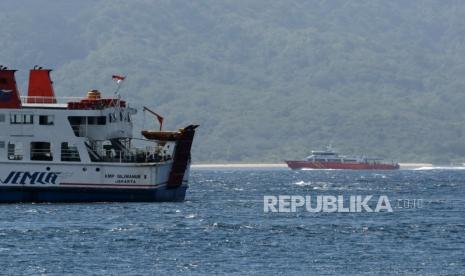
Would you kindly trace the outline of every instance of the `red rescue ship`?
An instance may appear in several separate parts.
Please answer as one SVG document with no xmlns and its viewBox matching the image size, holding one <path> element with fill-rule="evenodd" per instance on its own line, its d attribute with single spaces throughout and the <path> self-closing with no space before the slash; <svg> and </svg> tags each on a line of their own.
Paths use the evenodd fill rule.
<svg viewBox="0 0 465 276">
<path fill-rule="evenodd" d="M 385 163 L 380 159 L 372 159 L 363 157 L 359 158 L 340 155 L 329 147 L 323 151 L 311 151 L 312 154 L 303 160 L 296 160 L 292 161 L 286 160 L 288 167 L 294 170 L 309 169 L 339 169 L 362 170 L 394 170 L 399 169 L 399 164 L 394 162 L 390 163 Z"/>
</svg>

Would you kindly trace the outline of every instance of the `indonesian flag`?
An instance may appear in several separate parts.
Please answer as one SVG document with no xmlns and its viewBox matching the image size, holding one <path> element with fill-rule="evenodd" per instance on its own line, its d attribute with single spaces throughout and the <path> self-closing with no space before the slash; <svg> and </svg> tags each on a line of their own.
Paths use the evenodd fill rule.
<svg viewBox="0 0 465 276">
<path fill-rule="evenodd" d="M 113 75 L 112 78 L 112 79 L 118 83 L 118 84 L 122 82 L 125 78 L 125 77 L 117 75 Z"/>
</svg>

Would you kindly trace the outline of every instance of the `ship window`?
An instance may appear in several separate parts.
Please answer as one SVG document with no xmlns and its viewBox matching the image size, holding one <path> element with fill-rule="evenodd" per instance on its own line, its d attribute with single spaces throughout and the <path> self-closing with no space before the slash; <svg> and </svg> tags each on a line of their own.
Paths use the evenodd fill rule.
<svg viewBox="0 0 465 276">
<path fill-rule="evenodd" d="M 96 125 L 97 123 L 97 117 L 94 117 L 91 116 L 87 117 L 87 123 L 90 125 Z"/>
<path fill-rule="evenodd" d="M 51 150 L 51 144 L 48 142 L 31 142 L 31 160 L 40 161 L 51 161 L 53 160 L 53 156 Z"/>
<path fill-rule="evenodd" d="M 4 114 L 0 114 L 0 122 L 5 122 L 5 115 Z"/>
<path fill-rule="evenodd" d="M 85 124 L 85 117 L 79 116 L 69 116 L 68 119 L 71 126 L 76 137 L 82 137 L 81 133 L 80 132 L 80 126 L 84 124 Z"/>
<path fill-rule="evenodd" d="M 52 115 L 40 115 L 39 118 L 39 124 L 42 125 L 53 125 L 54 123 L 54 116 Z"/>
<path fill-rule="evenodd" d="M 0 78 L 0 83 L 5 84 L 9 83 L 8 82 L 7 78 Z"/>
<path fill-rule="evenodd" d="M 89 117 L 81 116 L 69 116 L 68 119 L 70 122 L 72 126 L 83 125 L 87 124 L 90 125 L 105 125 L 107 121 L 106 117 L 104 116 L 87 116 Z"/>
<path fill-rule="evenodd" d="M 23 114 L 23 120 L 24 124 L 33 124 L 33 115 L 29 115 L 25 114 L 24 116 Z"/>
<path fill-rule="evenodd" d="M 61 161 L 74 161 L 79 162 L 81 161 L 80 158 L 78 149 L 76 145 L 75 144 L 71 144 L 67 142 L 62 142 L 61 145 Z"/>
<path fill-rule="evenodd" d="M 69 116 L 68 119 L 75 135 L 78 137 L 84 137 L 86 132 L 84 128 L 80 126 L 93 125 L 105 125 L 108 119 L 104 116 Z"/>
<path fill-rule="evenodd" d="M 5 142 L 4 141 L 0 141 L 0 149 L 6 148 L 5 147 Z"/>
<path fill-rule="evenodd" d="M 23 158 L 23 144 L 20 142 L 9 142 L 8 145 L 8 159 L 11 160 L 22 160 Z"/>
<path fill-rule="evenodd" d="M 106 117 L 104 116 L 101 116 L 97 117 L 97 124 L 100 125 L 105 125 L 106 123 Z"/>
<path fill-rule="evenodd" d="M 88 118 L 87 116 L 87 121 L 88 125 L 105 125 L 106 123 L 106 117 L 104 116 L 89 116 Z"/>
<path fill-rule="evenodd" d="M 10 123 L 13 124 L 33 124 L 33 121 L 34 115 L 30 114 L 10 114 Z"/>
</svg>

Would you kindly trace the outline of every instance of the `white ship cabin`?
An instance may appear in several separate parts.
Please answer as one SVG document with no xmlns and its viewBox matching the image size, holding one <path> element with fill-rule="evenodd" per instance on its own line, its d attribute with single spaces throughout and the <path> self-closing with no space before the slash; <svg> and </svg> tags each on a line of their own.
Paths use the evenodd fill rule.
<svg viewBox="0 0 465 276">
<path fill-rule="evenodd" d="M 133 147 L 134 138 L 132 133 L 133 129 L 132 115 L 136 113 L 135 109 L 130 107 L 125 101 L 113 98 L 103 98 L 100 92 L 96 90 L 89 91 L 84 98 L 55 97 L 49 74 L 51 70 L 39 69 L 31 69 L 28 96 L 20 97 L 14 77 L 14 70 L 7 70 L 0 66 L 0 161 L 17 162 L 56 162 L 60 163 L 75 162 L 89 163 L 94 162 L 151 163 L 171 160 L 174 146 L 170 142 L 157 143 L 151 140 L 142 140 L 146 144 L 141 148 Z"/>
<path fill-rule="evenodd" d="M 310 161 L 319 162 L 326 162 L 347 163 L 351 163 L 358 162 L 360 161 L 354 158 L 349 158 L 345 156 L 340 155 L 332 150 L 329 146 L 326 150 L 322 151 L 312 151 L 310 156 L 306 157 L 306 160 Z"/>
</svg>

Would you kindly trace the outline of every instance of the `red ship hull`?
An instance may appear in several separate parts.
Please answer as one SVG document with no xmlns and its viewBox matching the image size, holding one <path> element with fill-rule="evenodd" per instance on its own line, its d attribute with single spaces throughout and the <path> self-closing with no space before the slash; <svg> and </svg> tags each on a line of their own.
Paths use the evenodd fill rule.
<svg viewBox="0 0 465 276">
<path fill-rule="evenodd" d="M 327 162 L 305 161 L 284 161 L 287 163 L 288 167 L 294 170 L 307 169 L 331 169 L 366 170 L 394 170 L 399 169 L 399 164 L 391 164 L 367 162 L 350 162 L 345 163 L 339 162 Z"/>
</svg>

